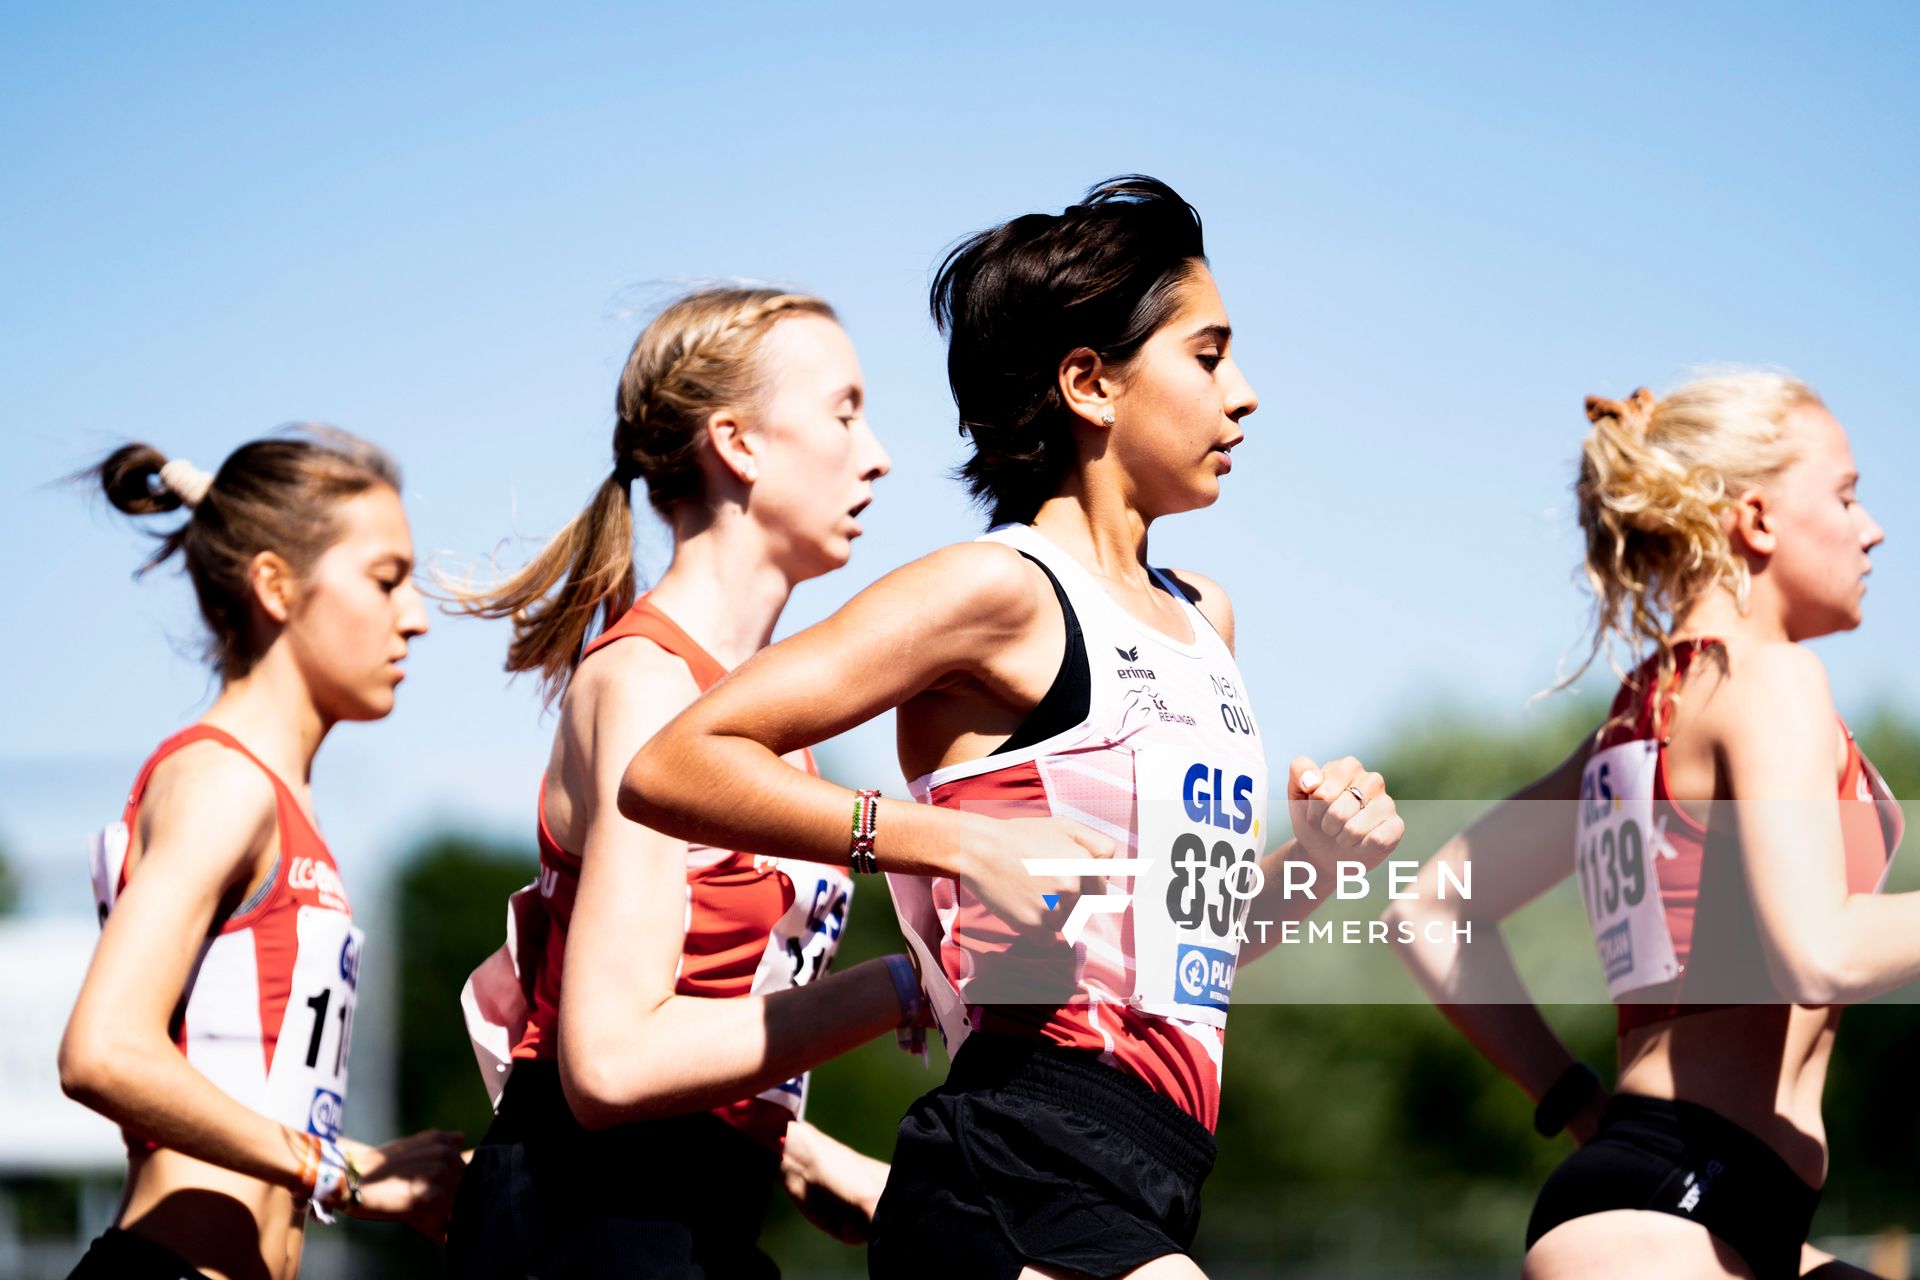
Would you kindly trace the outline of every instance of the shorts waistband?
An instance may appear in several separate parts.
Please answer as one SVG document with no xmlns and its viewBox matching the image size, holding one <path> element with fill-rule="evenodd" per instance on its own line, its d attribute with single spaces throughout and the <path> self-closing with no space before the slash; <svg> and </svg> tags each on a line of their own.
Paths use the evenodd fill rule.
<svg viewBox="0 0 1920 1280">
<path fill-rule="evenodd" d="M 1609 1098 L 1600 1120 L 1600 1130 L 1665 1137 L 1679 1148 L 1717 1145 L 1735 1157 L 1817 1197 L 1820 1191 L 1801 1179 L 1776 1150 L 1753 1132 L 1706 1106 L 1682 1100 L 1660 1098 L 1634 1093 L 1616 1093 Z"/>
<path fill-rule="evenodd" d="M 977 1031 L 970 1034 L 955 1057 L 945 1088 L 960 1091 L 999 1090 L 1097 1121 L 1123 1134 L 1177 1175 L 1195 1183 L 1207 1177 L 1218 1151 L 1214 1135 L 1176 1104 L 1127 1072 L 1105 1063 L 1094 1053 L 1016 1036 Z"/>
</svg>

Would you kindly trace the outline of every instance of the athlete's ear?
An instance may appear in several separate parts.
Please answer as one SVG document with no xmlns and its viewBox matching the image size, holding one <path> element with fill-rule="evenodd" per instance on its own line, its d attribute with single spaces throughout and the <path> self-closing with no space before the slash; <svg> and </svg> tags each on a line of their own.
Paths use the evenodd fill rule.
<svg viewBox="0 0 1920 1280">
<path fill-rule="evenodd" d="M 709 443 L 714 456 L 724 470 L 742 483 L 751 483 L 759 477 L 755 437 L 737 411 L 723 408 L 709 416 L 706 427 Z"/>
<path fill-rule="evenodd" d="M 273 622 L 283 625 L 287 622 L 298 593 L 299 583 L 289 564 L 274 551 L 262 551 L 255 555 L 249 565 L 248 582 L 255 601 Z"/>
<path fill-rule="evenodd" d="M 1059 391 L 1066 408 L 1089 426 L 1111 428 L 1115 421 L 1114 391 L 1116 382 L 1112 369 L 1091 349 L 1082 347 L 1071 352 L 1062 360 L 1057 373 Z"/>
<path fill-rule="evenodd" d="M 1757 489 L 1748 489 L 1739 495 L 1731 510 L 1731 527 L 1729 532 L 1735 551 L 1743 551 L 1762 558 L 1769 557 L 1777 550 L 1777 534 L 1769 504 L 1765 494 Z"/>
</svg>

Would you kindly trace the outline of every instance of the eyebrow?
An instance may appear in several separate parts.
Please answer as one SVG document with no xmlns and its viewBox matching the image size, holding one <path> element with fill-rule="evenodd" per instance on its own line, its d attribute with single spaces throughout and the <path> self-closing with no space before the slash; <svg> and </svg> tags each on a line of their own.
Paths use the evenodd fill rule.
<svg viewBox="0 0 1920 1280">
<path fill-rule="evenodd" d="M 857 411 L 863 403 L 863 396 L 862 389 L 856 384 L 848 384 L 832 397 L 832 403 L 837 404 L 843 401 L 851 401 L 853 408 Z"/>
<path fill-rule="evenodd" d="M 1190 341 L 1205 339 L 1209 339 L 1225 346 L 1231 342 L 1232 330 L 1230 326 L 1222 324 L 1209 324 L 1195 331 L 1190 336 Z"/>
</svg>

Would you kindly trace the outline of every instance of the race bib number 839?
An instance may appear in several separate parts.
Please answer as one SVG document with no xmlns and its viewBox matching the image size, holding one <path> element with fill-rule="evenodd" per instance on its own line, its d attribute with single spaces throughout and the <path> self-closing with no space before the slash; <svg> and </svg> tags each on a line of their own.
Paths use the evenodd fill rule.
<svg viewBox="0 0 1920 1280">
<path fill-rule="evenodd" d="M 1140 858 L 1150 864 L 1135 884 L 1132 908 L 1135 946 L 1135 1000 L 1148 1011 L 1224 1026 L 1248 904 L 1259 890 L 1265 791 L 1264 771 L 1256 762 L 1152 746 L 1135 754 L 1135 777 L 1138 800 Z"/>
</svg>

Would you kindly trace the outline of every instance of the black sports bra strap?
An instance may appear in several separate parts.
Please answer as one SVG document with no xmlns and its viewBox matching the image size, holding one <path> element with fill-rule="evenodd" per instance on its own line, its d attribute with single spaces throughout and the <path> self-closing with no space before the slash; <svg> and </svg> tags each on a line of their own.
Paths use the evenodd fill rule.
<svg viewBox="0 0 1920 1280">
<path fill-rule="evenodd" d="M 1061 663 L 1047 692 L 1012 735 L 991 754 L 998 755 L 1022 750 L 1073 728 L 1088 717 L 1091 701 L 1091 680 L 1082 628 L 1065 590 L 1052 570 L 1040 559 L 1021 550 L 1021 555 L 1040 568 L 1047 578 L 1060 605 L 1065 631 L 1065 641 Z"/>
</svg>

